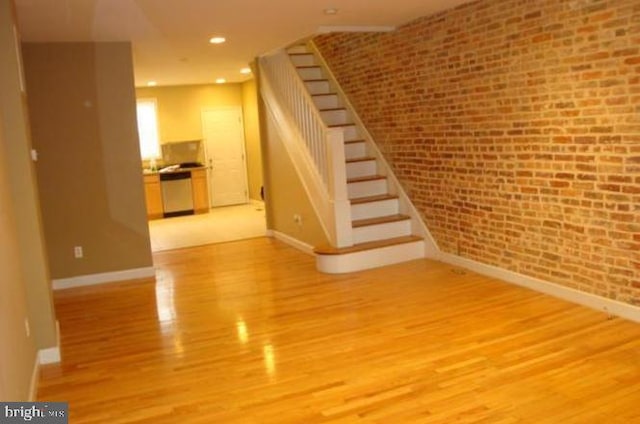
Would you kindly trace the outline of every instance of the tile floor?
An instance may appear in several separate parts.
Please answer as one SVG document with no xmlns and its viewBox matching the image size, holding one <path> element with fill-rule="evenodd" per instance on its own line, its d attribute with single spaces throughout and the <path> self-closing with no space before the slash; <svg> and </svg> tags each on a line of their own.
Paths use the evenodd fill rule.
<svg viewBox="0 0 640 424">
<path fill-rule="evenodd" d="M 156 252 L 194 246 L 265 236 L 266 229 L 264 203 L 257 201 L 253 201 L 249 204 L 214 208 L 207 214 L 184 216 L 150 221 L 149 226 L 152 252 Z"/>
</svg>

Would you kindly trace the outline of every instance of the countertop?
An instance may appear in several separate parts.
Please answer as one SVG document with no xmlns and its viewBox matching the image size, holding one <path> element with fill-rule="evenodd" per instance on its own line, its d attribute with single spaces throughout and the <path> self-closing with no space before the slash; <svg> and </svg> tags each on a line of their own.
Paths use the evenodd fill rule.
<svg viewBox="0 0 640 424">
<path fill-rule="evenodd" d="M 149 169 L 143 169 L 143 174 L 146 175 L 158 175 L 168 173 L 182 172 L 206 169 L 206 166 L 201 166 L 199 167 L 178 168 L 174 170 L 161 172 L 157 171 L 153 171 Z"/>
</svg>

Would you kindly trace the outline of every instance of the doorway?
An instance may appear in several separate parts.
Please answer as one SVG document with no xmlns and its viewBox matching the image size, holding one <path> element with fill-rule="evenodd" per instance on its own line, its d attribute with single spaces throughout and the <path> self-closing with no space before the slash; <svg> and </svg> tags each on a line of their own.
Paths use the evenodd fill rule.
<svg viewBox="0 0 640 424">
<path fill-rule="evenodd" d="M 243 204 L 247 203 L 249 199 L 248 192 L 243 116 L 241 107 L 218 107 L 202 109 L 202 128 L 208 179 L 210 207 L 214 207 Z"/>
</svg>

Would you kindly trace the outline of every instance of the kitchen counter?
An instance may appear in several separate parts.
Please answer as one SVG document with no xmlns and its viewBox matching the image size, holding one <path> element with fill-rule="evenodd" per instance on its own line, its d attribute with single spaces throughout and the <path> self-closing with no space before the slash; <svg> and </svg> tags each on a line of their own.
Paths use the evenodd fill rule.
<svg viewBox="0 0 640 424">
<path fill-rule="evenodd" d="M 205 170 L 207 166 L 201 166 L 197 167 L 177 168 L 178 169 L 168 171 L 160 172 L 160 170 L 153 171 L 149 169 L 143 169 L 143 175 L 156 175 L 166 173 L 170 173 L 181 172 L 199 170 Z"/>
</svg>

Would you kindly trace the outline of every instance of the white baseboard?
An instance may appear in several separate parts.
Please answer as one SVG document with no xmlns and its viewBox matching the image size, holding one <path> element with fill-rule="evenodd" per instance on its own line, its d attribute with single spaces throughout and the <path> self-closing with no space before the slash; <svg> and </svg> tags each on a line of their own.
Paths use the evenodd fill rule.
<svg viewBox="0 0 640 424">
<path fill-rule="evenodd" d="M 61 362 L 61 357 L 60 350 L 59 346 L 50 348 L 44 349 L 39 350 L 38 354 L 39 364 L 42 365 L 48 364 L 57 363 Z"/>
<path fill-rule="evenodd" d="M 540 292 L 574 303 L 640 323 L 640 307 L 574 289 L 554 283 L 521 274 L 451 254 L 441 253 L 438 258 L 440 261 L 465 268 L 475 272 Z"/>
<path fill-rule="evenodd" d="M 275 238 L 305 253 L 310 255 L 315 256 L 313 246 L 310 245 L 281 232 L 273 230 L 266 230 L 266 236 Z"/>
<path fill-rule="evenodd" d="M 151 277 L 155 276 L 155 267 L 145 267 L 143 268 L 139 268 L 119 271 L 95 274 L 74 277 L 62 279 L 55 279 L 51 282 L 54 290 L 58 290 L 93 285 L 121 281 Z"/>
<path fill-rule="evenodd" d="M 28 401 L 31 402 L 35 402 L 37 398 L 37 394 L 40 371 L 39 353 L 36 353 L 34 360 L 34 364 L 30 384 L 29 388 Z"/>
<path fill-rule="evenodd" d="M 59 322 L 56 320 L 56 346 L 50 348 L 42 349 L 36 352 L 36 354 L 29 389 L 29 401 L 32 402 L 36 401 L 37 395 L 40 372 L 40 366 L 47 364 L 57 363 L 61 362 L 60 343 L 60 333 Z"/>
<path fill-rule="evenodd" d="M 40 349 L 38 352 L 38 363 L 41 365 L 56 363 L 61 362 L 60 339 L 60 330 L 59 323 L 60 322 L 56 321 L 56 346 L 44 349 Z"/>
</svg>

